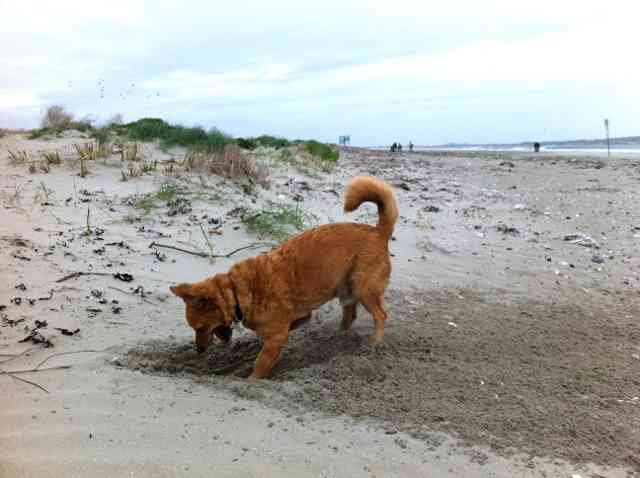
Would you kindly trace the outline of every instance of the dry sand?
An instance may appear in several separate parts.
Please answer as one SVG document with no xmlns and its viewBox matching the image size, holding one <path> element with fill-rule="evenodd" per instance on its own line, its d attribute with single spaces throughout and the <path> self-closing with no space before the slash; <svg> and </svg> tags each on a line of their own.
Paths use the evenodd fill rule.
<svg viewBox="0 0 640 478">
<path fill-rule="evenodd" d="M 92 163 L 88 177 L 78 177 L 72 146 L 84 140 L 74 133 L 58 139 L 29 141 L 17 135 L 0 138 L 0 150 L 59 150 L 67 160 L 47 173 L 29 174 L 24 165 L 12 165 L 0 152 L 0 306 L 0 368 L 5 371 L 31 369 L 53 354 L 93 350 L 98 351 L 54 356 L 40 367 L 71 367 L 15 375 L 44 387 L 49 393 L 7 375 L 0 377 L 0 476 L 218 476 L 222 477 L 555 476 L 636 476 L 640 462 L 640 213 L 640 163 L 637 158 L 603 158 L 493 153 L 390 153 L 348 149 L 333 172 L 280 163 L 275 152 L 262 152 L 261 160 L 271 164 L 271 189 L 251 192 L 215 176 L 160 171 L 121 183 L 118 157 Z M 237 327 L 231 347 L 214 346 L 206 356 L 196 355 L 181 302 L 167 294 L 168 284 L 201 278 L 229 268 L 232 262 L 260 251 L 245 251 L 214 261 L 166 249 L 148 248 L 152 241 L 206 251 L 199 224 L 205 225 L 217 254 L 260 240 L 247 234 L 238 217 L 237 207 L 259 208 L 269 200 L 299 203 L 322 223 L 344 219 L 340 197 L 350 176 L 374 173 L 395 186 L 402 210 L 392 246 L 394 271 L 387 297 L 390 315 L 384 347 L 372 349 L 365 342 L 373 324 L 363 310 L 350 335 L 338 334 L 339 310 L 333 303 L 320 309 L 309 324 L 296 331 L 272 379 L 251 387 L 243 381 L 260 345 L 252 334 Z M 162 200 L 146 214 L 131 206 L 140 195 L 154 192 L 170 180 L 190 204 L 173 216 Z M 178 151 L 163 153 L 151 144 L 143 146 L 144 159 L 164 161 L 182 154 Z M 19 341 L 34 329 L 54 347 Z M 349 219 L 375 221 L 375 208 L 367 206 Z M 55 281 L 75 271 L 109 273 L 79 277 Z M 132 274 L 132 282 L 119 281 L 112 273 Z M 92 234 L 84 236 L 88 207 Z"/>
</svg>

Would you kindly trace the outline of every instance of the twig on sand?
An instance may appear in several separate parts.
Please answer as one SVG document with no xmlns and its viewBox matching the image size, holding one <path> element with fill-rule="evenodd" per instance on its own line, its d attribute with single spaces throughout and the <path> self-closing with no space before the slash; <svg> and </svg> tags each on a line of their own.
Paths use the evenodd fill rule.
<svg viewBox="0 0 640 478">
<path fill-rule="evenodd" d="M 15 375 L 18 373 L 22 373 L 27 372 L 23 370 L 13 371 L 7 371 L 0 369 L 0 375 L 4 374 L 9 376 L 14 379 L 33 386 L 43 391 L 49 395 L 49 391 L 45 388 L 37 383 L 22 378 Z M 15 359 L 25 354 L 30 351 L 36 348 L 30 348 L 15 356 L 0 363 L 5 363 Z M 37 367 L 30 371 L 36 371 Z"/>
<path fill-rule="evenodd" d="M 144 301 L 148 303 L 153 304 L 155 305 L 156 303 L 139 294 L 135 292 L 126 291 L 126 290 L 118 288 L 113 286 L 109 286 L 109 288 L 128 295 L 131 295 L 139 297 Z"/>
<path fill-rule="evenodd" d="M 30 348 L 25 350 L 20 353 L 2 361 L 0 361 L 0 364 L 2 364 L 15 360 L 20 357 L 26 354 L 31 351 L 35 350 L 38 347 L 32 347 Z"/>
<path fill-rule="evenodd" d="M 107 276 L 112 275 L 111 273 L 101 272 L 89 272 L 79 271 L 67 275 L 55 281 L 57 283 L 63 282 L 67 280 L 75 278 L 86 275 L 92 275 Z"/>
<path fill-rule="evenodd" d="M 209 256 L 210 258 L 214 258 L 215 256 L 213 250 L 214 252 L 213 246 L 208 236 L 205 231 L 203 226 L 200 222 L 199 226 L 206 243 L 208 247 L 210 252 Z"/>
<path fill-rule="evenodd" d="M 0 369 L 0 375 L 7 375 L 14 379 L 33 386 L 43 391 L 48 394 L 50 393 L 45 387 L 35 382 L 17 376 L 17 374 L 30 373 L 45 371 L 71 368 L 71 365 L 64 365 L 45 368 L 40 368 L 41 366 L 52 358 L 58 356 L 81 353 L 101 353 L 106 351 L 108 349 L 96 350 L 89 350 L 82 350 L 56 353 L 48 356 L 34 367 L 29 369 L 7 371 Z M 24 351 L 18 355 L 1 363 L 4 363 L 13 360 L 21 356 L 34 349 L 32 348 Z"/>
<path fill-rule="evenodd" d="M 18 374 L 31 373 L 45 371 L 61 369 L 67 369 L 71 368 L 71 365 L 60 365 L 62 366 L 57 366 L 45 368 L 34 368 L 28 369 L 12 370 L 8 371 L 0 370 L 0 374 L 7 374 L 11 375 Z"/>
<path fill-rule="evenodd" d="M 51 359 L 58 356 L 75 354 L 82 353 L 102 353 L 107 351 L 107 348 L 103 349 L 89 349 L 73 351 L 63 352 L 51 354 L 35 366 L 34 369 L 37 370 L 45 363 Z"/>
<path fill-rule="evenodd" d="M 228 258 L 237 253 L 243 250 L 252 249 L 262 247 L 270 247 L 274 244 L 261 242 L 259 243 L 253 243 L 233 250 L 226 254 L 214 255 L 199 251 L 194 251 L 185 249 L 170 245 L 158 243 L 154 241 L 149 246 L 150 248 L 155 247 L 171 249 L 200 257 L 209 258 Z"/>
<path fill-rule="evenodd" d="M 40 389 L 41 390 L 48 394 L 50 393 L 47 389 L 35 382 L 33 382 L 17 376 L 9 372 L 4 372 L 12 378 L 19 381 L 26 383 Z"/>
</svg>

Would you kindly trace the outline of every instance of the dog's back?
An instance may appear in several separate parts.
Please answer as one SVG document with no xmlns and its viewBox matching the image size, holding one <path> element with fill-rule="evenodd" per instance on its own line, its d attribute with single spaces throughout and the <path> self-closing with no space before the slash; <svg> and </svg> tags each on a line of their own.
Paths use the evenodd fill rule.
<svg viewBox="0 0 640 478">
<path fill-rule="evenodd" d="M 294 237 L 278 248 L 251 261 L 251 268 L 270 278 L 267 295 L 286 296 L 290 304 L 295 304 L 296 314 L 303 314 L 338 296 L 344 302 L 349 302 L 354 290 L 372 284 L 377 289 L 386 287 L 391 269 L 388 250 L 388 242 L 398 217 L 398 208 L 394 193 L 386 183 L 370 177 L 359 177 L 349 182 L 345 195 L 345 210 L 349 212 L 355 210 L 365 201 L 377 203 L 379 214 L 378 226 L 356 223 L 339 223 L 323 225 L 306 231 Z"/>
</svg>

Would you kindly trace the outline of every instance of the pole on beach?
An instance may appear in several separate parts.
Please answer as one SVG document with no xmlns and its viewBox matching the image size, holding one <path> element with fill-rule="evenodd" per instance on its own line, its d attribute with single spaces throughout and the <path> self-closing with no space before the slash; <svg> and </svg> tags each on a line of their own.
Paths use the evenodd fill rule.
<svg viewBox="0 0 640 478">
<path fill-rule="evenodd" d="M 604 119 L 604 124 L 606 132 L 607 147 L 608 159 L 610 156 L 610 144 L 609 125 L 609 121 L 608 119 Z"/>
</svg>

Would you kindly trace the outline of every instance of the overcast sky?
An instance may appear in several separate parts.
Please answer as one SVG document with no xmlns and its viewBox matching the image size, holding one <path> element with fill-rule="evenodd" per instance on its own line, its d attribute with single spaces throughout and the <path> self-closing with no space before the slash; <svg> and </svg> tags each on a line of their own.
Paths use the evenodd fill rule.
<svg viewBox="0 0 640 478">
<path fill-rule="evenodd" d="M 266 134 L 336 141 L 339 134 L 351 134 L 353 145 L 381 145 L 397 141 L 430 144 L 449 142 L 502 142 L 602 137 L 602 118 L 610 117 L 614 136 L 640 135 L 640 3 L 636 0 L 553 0 L 339 1 L 134 1 L 120 2 L 0 0 L 0 127 L 34 127 L 47 104 L 62 104 L 78 116 L 91 115 L 99 121 L 120 112 L 127 121 L 149 116 L 189 125 L 215 126 L 234 136 Z"/>
</svg>

